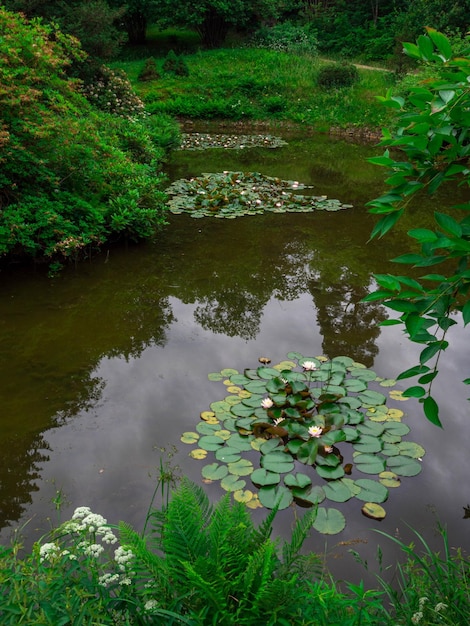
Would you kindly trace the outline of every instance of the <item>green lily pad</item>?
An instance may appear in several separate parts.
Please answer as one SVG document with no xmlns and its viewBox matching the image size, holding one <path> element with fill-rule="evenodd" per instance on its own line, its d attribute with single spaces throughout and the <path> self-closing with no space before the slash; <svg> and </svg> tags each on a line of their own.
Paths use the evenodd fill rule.
<svg viewBox="0 0 470 626">
<path fill-rule="evenodd" d="M 250 417 L 254 415 L 254 409 L 251 407 L 246 406 L 246 405 L 241 402 L 238 402 L 240 403 L 231 406 L 230 410 L 232 414 L 238 417 Z"/>
<path fill-rule="evenodd" d="M 338 480 L 335 480 L 323 485 L 323 489 L 326 496 L 329 500 L 336 502 L 345 502 L 349 500 L 353 495 L 347 485 L 343 483 Z"/>
<path fill-rule="evenodd" d="M 296 503 L 304 507 L 310 507 L 319 504 L 325 500 L 325 494 L 323 490 L 320 486 L 317 485 L 312 488 L 308 487 L 302 489 L 298 488 L 292 488 L 292 494 Z"/>
<path fill-rule="evenodd" d="M 386 401 L 386 396 L 379 392 L 372 390 L 366 390 L 358 395 L 358 397 L 363 404 L 369 406 L 376 406 L 383 405 Z"/>
<path fill-rule="evenodd" d="M 357 495 L 360 491 L 361 489 L 358 485 L 357 486 L 355 481 L 349 478 L 344 477 L 340 479 L 340 482 L 344 484 L 350 491 L 352 495 L 353 496 Z"/>
<path fill-rule="evenodd" d="M 217 382 L 223 380 L 224 377 L 222 376 L 220 372 L 213 372 L 215 373 L 210 373 L 208 374 L 208 378 L 210 381 L 214 381 Z"/>
<path fill-rule="evenodd" d="M 405 456 L 400 455 L 398 456 L 389 458 L 387 461 L 387 468 L 393 471 L 400 476 L 409 477 L 417 475 L 421 472 L 421 466 L 420 462 L 412 458 Z"/>
<path fill-rule="evenodd" d="M 220 423 L 212 424 L 202 421 L 197 424 L 196 427 L 197 432 L 202 435 L 214 435 L 214 431 L 221 430 L 222 427 L 221 427 Z"/>
<path fill-rule="evenodd" d="M 251 380 L 244 375 L 242 374 L 237 374 L 235 375 L 230 376 L 230 381 L 235 385 L 239 385 L 245 387 L 247 383 Z"/>
<path fill-rule="evenodd" d="M 253 466 L 252 462 L 246 459 L 240 459 L 240 460 L 233 462 L 228 463 L 228 469 L 230 473 L 239 476 L 247 476 L 253 472 Z"/>
<path fill-rule="evenodd" d="M 285 485 L 291 488 L 295 488 L 302 489 L 311 485 L 312 481 L 310 477 L 305 474 L 301 473 L 297 473 L 295 474 L 289 474 L 285 476 L 284 481 Z"/>
<path fill-rule="evenodd" d="M 379 521 L 384 519 L 386 515 L 386 511 L 380 505 L 376 503 L 369 502 L 364 504 L 361 510 L 364 515 L 369 518 L 379 520 Z"/>
<path fill-rule="evenodd" d="M 243 489 L 246 485 L 246 481 L 233 474 L 229 474 L 221 480 L 221 485 L 223 489 L 227 491 L 232 492 Z"/>
<path fill-rule="evenodd" d="M 365 367 L 359 368 L 357 367 L 350 369 L 351 376 L 358 378 L 363 381 L 373 381 L 378 377 L 374 371 L 364 368 Z"/>
<path fill-rule="evenodd" d="M 384 424 L 368 420 L 363 423 L 358 425 L 357 430 L 363 435 L 368 435 L 374 437 L 380 437 L 383 433 L 386 427 Z"/>
<path fill-rule="evenodd" d="M 287 453 L 280 451 L 273 451 L 261 457 L 261 464 L 264 469 L 280 474 L 285 473 L 291 472 L 294 468 L 294 462 L 291 455 Z"/>
<path fill-rule="evenodd" d="M 382 447 L 381 441 L 376 436 L 368 435 L 361 435 L 358 441 L 354 443 L 354 449 L 359 452 L 368 453 L 376 453 L 381 451 Z"/>
<path fill-rule="evenodd" d="M 228 469 L 226 465 L 220 465 L 214 462 L 210 464 L 203 467 L 201 471 L 203 478 L 214 481 L 221 480 L 228 474 Z"/>
<path fill-rule="evenodd" d="M 227 442 L 230 447 L 238 449 L 240 451 L 248 451 L 252 449 L 251 443 L 254 439 L 253 435 L 247 435 L 243 436 L 236 432 L 231 435 L 231 437 Z"/>
<path fill-rule="evenodd" d="M 230 406 L 227 402 L 223 401 L 217 401 L 210 404 L 210 409 L 215 413 L 224 413 L 229 412 L 231 407 Z"/>
<path fill-rule="evenodd" d="M 218 430 L 214 431 L 214 436 L 218 437 L 225 441 L 229 439 L 232 435 L 232 434 L 229 430 L 223 429 Z"/>
<path fill-rule="evenodd" d="M 385 470 L 385 461 L 382 459 L 374 455 L 361 453 L 354 458 L 354 462 L 357 469 L 363 473 L 370 474 L 379 474 L 380 472 Z"/>
<path fill-rule="evenodd" d="M 258 468 L 252 472 L 251 477 L 252 482 L 258 486 L 270 486 L 279 484 L 280 480 L 280 475 L 277 473 L 265 470 L 264 468 Z"/>
<path fill-rule="evenodd" d="M 266 455 L 267 454 L 277 449 L 281 451 L 284 449 L 283 441 L 277 438 L 272 438 L 274 439 L 267 440 L 261 445 L 260 449 L 261 453 Z"/>
<path fill-rule="evenodd" d="M 290 506 L 293 501 L 293 496 L 290 490 L 286 487 L 282 485 L 277 486 L 273 486 L 261 487 L 258 494 L 261 504 L 269 509 L 273 509 L 277 504 L 280 511 Z"/>
<path fill-rule="evenodd" d="M 317 516 L 313 525 L 313 526 L 319 533 L 331 535 L 339 533 L 345 528 L 346 522 L 343 514 L 336 509 L 330 508 L 319 507 L 317 511 Z"/>
<path fill-rule="evenodd" d="M 415 459 L 421 459 L 425 454 L 425 449 L 420 445 L 416 443 L 412 442 L 402 442 L 397 445 L 400 454 L 411 457 Z"/>
<path fill-rule="evenodd" d="M 387 421 L 385 424 L 385 433 L 394 436 L 398 436 L 402 437 L 410 432 L 409 426 L 401 422 L 395 421 Z"/>
<path fill-rule="evenodd" d="M 384 443 L 383 446 L 382 450 L 382 454 L 386 456 L 396 456 L 400 454 L 399 444 L 391 443 Z"/>
<path fill-rule="evenodd" d="M 240 373 L 235 369 L 230 368 L 226 368 L 222 370 L 221 371 L 221 375 L 225 378 L 229 378 L 233 376 L 237 375 Z"/>
<path fill-rule="evenodd" d="M 215 452 L 215 456 L 217 460 L 226 463 L 232 463 L 237 461 L 241 459 L 241 451 L 234 447 L 228 446 L 224 446 L 219 448 Z"/>
<path fill-rule="evenodd" d="M 205 450 L 210 451 L 216 451 L 220 446 L 224 444 L 224 441 L 219 437 L 212 435 L 205 435 L 200 438 L 199 443 L 199 447 Z"/>
<path fill-rule="evenodd" d="M 316 470 L 319 476 L 327 480 L 332 480 L 341 478 L 345 475 L 344 468 L 340 465 L 335 467 L 323 466 L 316 466 Z"/>
<path fill-rule="evenodd" d="M 356 486 L 361 488 L 360 492 L 355 496 L 360 500 L 367 502 L 373 502 L 380 503 L 385 501 L 388 497 L 388 489 L 382 484 L 380 482 L 369 479 L 359 479 L 355 481 Z"/>
</svg>

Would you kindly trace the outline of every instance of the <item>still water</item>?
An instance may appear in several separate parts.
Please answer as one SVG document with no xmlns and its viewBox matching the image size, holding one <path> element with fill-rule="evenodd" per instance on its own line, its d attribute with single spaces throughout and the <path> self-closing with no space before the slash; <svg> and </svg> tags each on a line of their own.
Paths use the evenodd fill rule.
<svg viewBox="0 0 470 626">
<path fill-rule="evenodd" d="M 320 137 L 306 139 L 289 137 L 286 148 L 174 153 L 167 170 L 171 180 L 221 170 L 256 171 L 315 185 L 314 194 L 327 195 L 355 206 L 339 213 L 275 214 L 224 220 L 174 216 L 155 242 L 124 249 L 111 249 L 53 279 L 29 270 L 8 270 L 1 275 L 0 329 L 1 335 L 0 525 L 2 542 L 7 540 L 12 530 L 27 523 L 23 531 L 29 542 L 44 533 L 57 518 L 52 500 L 59 490 L 65 500 L 60 515 L 65 520 L 77 506 L 86 505 L 115 523 L 121 518 L 141 528 L 153 492 L 159 461 L 176 448 L 171 462 L 198 483 L 202 464 L 188 456 L 190 447 L 180 442 L 182 432 L 194 429 L 200 413 L 226 394 L 222 384 L 208 381 L 207 374 L 226 368 L 256 367 L 260 355 L 279 363 L 290 350 L 309 355 L 348 355 L 387 378 L 416 363 L 418 350 L 406 341 L 398 327 L 377 328 L 388 313 L 379 304 L 359 302 L 373 287 L 372 273 L 397 271 L 387 260 L 409 250 L 404 231 L 429 217 L 420 203 L 397 230 L 383 241 L 367 242 L 374 221 L 363 205 L 382 191 L 383 170 L 365 162 L 378 149 Z M 327 553 L 331 570 L 339 577 L 362 578 L 348 550 L 351 546 L 371 562 L 378 542 L 384 549 L 384 562 L 395 560 L 396 546 L 371 531 L 375 528 L 411 540 L 409 525 L 422 533 L 433 547 L 441 547 L 435 529 L 437 521 L 447 526 L 451 545 L 469 548 L 470 519 L 463 519 L 465 505 L 470 504 L 468 484 L 468 394 L 460 381 L 468 376 L 470 357 L 467 338 L 460 324 L 451 328 L 450 347 L 443 358 L 435 394 L 441 406 L 443 431 L 426 422 L 416 400 L 389 404 L 403 409 L 412 431 L 407 439 L 421 443 L 427 451 L 420 476 L 403 479 L 400 489 L 390 490 L 385 521 L 377 522 L 362 517 L 357 499 L 339 507 L 348 518 L 345 531 L 328 539 L 314 532 L 307 548 Z M 292 510 L 279 515 L 277 533 L 287 534 L 293 518 Z M 207 488 L 215 499 L 224 492 L 215 484 Z"/>
</svg>

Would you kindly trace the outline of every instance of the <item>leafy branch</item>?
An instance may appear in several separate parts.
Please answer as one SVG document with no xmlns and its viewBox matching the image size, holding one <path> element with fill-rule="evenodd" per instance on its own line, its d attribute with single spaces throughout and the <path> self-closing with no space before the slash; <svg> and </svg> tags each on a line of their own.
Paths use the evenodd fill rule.
<svg viewBox="0 0 470 626">
<path fill-rule="evenodd" d="M 453 54 L 452 46 L 446 36 L 432 28 L 426 28 L 427 34 L 419 37 L 416 44 L 404 43 L 404 53 L 432 68 L 434 76 L 411 88 L 405 97 L 396 96 L 390 91 L 380 99 L 384 106 L 397 110 L 397 123 L 394 131 L 384 130 L 380 144 L 387 147 L 383 155 L 368 160 L 374 164 L 388 168 L 389 175 L 386 182 L 392 189 L 368 204 L 370 212 L 381 216 L 372 231 L 371 238 L 384 236 L 394 227 L 419 191 L 434 194 L 444 182 L 454 181 L 469 185 L 470 134 L 470 48 L 459 56 Z M 400 374 L 398 380 L 419 376 L 417 385 L 408 388 L 403 395 L 420 399 L 427 419 L 437 426 L 442 426 L 439 416 L 439 407 L 431 394 L 432 384 L 437 375 L 440 355 L 449 345 L 445 338 L 449 328 L 458 322 L 451 316 L 460 312 L 465 326 L 470 322 L 470 214 L 470 201 L 452 208 L 457 212 L 457 217 L 438 211 L 434 212 L 435 228 L 414 228 L 407 234 L 419 244 L 419 252 L 402 255 L 392 261 L 416 268 L 439 266 L 439 272 L 422 275 L 419 279 L 389 274 L 375 275 L 378 289 L 366 297 L 364 301 L 381 300 L 388 308 L 401 314 L 399 318 L 387 320 L 381 325 L 403 324 L 409 340 L 423 345 L 418 364 Z M 433 368 L 426 365 L 434 358 Z"/>
</svg>

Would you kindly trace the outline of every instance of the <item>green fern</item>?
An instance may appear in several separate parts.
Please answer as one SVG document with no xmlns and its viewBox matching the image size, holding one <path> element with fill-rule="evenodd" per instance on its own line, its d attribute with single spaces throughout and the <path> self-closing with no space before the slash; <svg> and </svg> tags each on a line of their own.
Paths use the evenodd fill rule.
<svg viewBox="0 0 470 626">
<path fill-rule="evenodd" d="M 299 552 L 315 518 L 311 511 L 295 524 L 291 543 L 281 546 L 270 538 L 276 510 L 271 511 L 261 525 L 255 526 L 246 507 L 240 503 L 232 503 L 228 494 L 213 506 L 201 487 L 184 478 L 166 506 L 149 516 L 150 534 L 143 538 L 125 524 L 120 525 L 122 544 L 131 548 L 136 556 L 136 570 L 144 584 L 154 580 L 153 596 L 161 599 L 161 608 L 176 610 L 183 616 L 188 616 L 196 626 L 266 626 L 282 623 L 293 623 L 288 620 L 300 614 L 301 609 L 298 605 L 299 584 L 307 585 L 307 578 L 303 578 L 305 571 L 295 565 L 300 559 Z"/>
</svg>

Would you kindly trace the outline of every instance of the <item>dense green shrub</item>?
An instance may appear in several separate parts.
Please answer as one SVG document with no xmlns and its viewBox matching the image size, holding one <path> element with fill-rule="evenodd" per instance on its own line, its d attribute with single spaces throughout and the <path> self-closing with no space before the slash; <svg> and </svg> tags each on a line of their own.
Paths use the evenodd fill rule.
<svg viewBox="0 0 470 626">
<path fill-rule="evenodd" d="M 144 82 L 144 81 L 159 80 L 160 76 L 155 59 L 152 56 L 145 61 L 145 64 L 138 76 L 138 80 Z"/>
<path fill-rule="evenodd" d="M 359 73 L 356 67 L 349 63 L 335 63 L 323 66 L 318 72 L 317 81 L 318 86 L 325 89 L 334 88 L 350 87 L 360 80 Z"/>
<path fill-rule="evenodd" d="M 171 49 L 167 54 L 162 66 L 162 68 L 166 73 L 173 74 L 177 76 L 189 76 L 189 69 L 183 57 L 179 56 Z"/>
<path fill-rule="evenodd" d="M 84 55 L 75 39 L 64 35 L 55 28 L 0 9 L 0 163 L 0 195 L 2 206 L 0 217 L 0 255 L 51 261 L 68 257 L 76 258 L 83 252 L 121 234 L 127 238 L 147 236 L 165 222 L 160 165 L 166 150 L 178 141 L 177 125 L 161 115 L 151 120 L 125 76 L 102 67 L 94 88 L 85 88 L 89 99 L 85 98 L 80 82 L 67 77 L 65 70 L 74 59 L 83 60 Z M 129 214 L 124 222 L 116 219 L 116 205 L 127 201 Z"/>
</svg>

